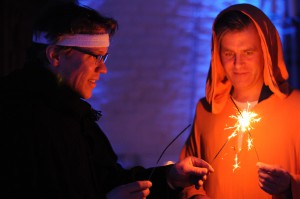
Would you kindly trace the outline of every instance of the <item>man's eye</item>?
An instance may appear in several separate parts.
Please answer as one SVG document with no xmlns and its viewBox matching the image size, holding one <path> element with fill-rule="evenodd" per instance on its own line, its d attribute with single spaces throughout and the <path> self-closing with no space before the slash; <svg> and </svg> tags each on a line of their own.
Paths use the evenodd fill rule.
<svg viewBox="0 0 300 199">
<path fill-rule="evenodd" d="M 224 55 L 227 57 L 231 57 L 235 54 L 232 52 L 227 51 L 223 53 L 225 54 Z"/>
<path fill-rule="evenodd" d="M 250 55 L 251 55 L 255 52 L 251 51 L 245 51 L 244 54 L 249 56 Z"/>
</svg>

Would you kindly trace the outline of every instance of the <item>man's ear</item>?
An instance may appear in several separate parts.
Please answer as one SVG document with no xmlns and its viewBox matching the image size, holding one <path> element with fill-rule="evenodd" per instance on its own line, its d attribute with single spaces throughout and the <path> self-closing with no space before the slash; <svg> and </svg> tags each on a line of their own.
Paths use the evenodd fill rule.
<svg viewBox="0 0 300 199">
<path fill-rule="evenodd" d="M 48 45 L 46 49 L 46 55 L 49 62 L 52 66 L 57 67 L 59 64 L 60 54 L 58 53 L 57 46 L 55 45 Z"/>
</svg>

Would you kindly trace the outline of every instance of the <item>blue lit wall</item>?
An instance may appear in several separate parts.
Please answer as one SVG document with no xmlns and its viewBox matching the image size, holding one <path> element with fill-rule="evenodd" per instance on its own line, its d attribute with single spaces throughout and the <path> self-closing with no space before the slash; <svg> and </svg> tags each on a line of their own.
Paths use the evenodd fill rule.
<svg viewBox="0 0 300 199">
<path fill-rule="evenodd" d="M 153 166 L 166 145 L 187 125 L 192 123 L 195 107 L 199 98 L 204 96 L 205 81 L 210 59 L 211 25 L 216 15 L 224 8 L 235 3 L 242 3 L 248 1 L 224 1 L 218 0 L 214 1 L 192 0 L 153 0 L 149 1 L 135 0 L 124 1 L 120 0 L 82 0 L 81 3 L 94 8 L 104 15 L 111 16 L 119 21 L 119 30 L 113 39 L 110 50 L 111 55 L 108 62 L 108 74 L 101 76 L 93 97 L 90 101 L 94 107 L 103 111 L 103 115 L 99 123 L 111 141 L 114 149 L 120 157 L 120 161 L 127 167 L 138 164 L 148 167 Z M 267 13 L 281 32 L 281 26 L 284 7 L 284 0 L 273 1 L 269 0 L 250 1 Z M 168 160 L 176 161 L 182 146 L 190 130 L 187 130 L 167 151 L 159 164 L 162 164 Z"/>
</svg>

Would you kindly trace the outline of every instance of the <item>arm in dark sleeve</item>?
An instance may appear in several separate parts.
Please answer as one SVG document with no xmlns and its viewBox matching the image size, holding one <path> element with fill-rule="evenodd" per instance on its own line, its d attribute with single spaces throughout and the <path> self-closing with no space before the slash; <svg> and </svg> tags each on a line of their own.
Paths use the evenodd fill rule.
<svg viewBox="0 0 300 199">
<path fill-rule="evenodd" d="M 177 199 L 178 195 L 181 190 L 177 189 L 172 189 L 168 184 L 167 180 L 167 176 L 169 172 L 170 168 L 174 165 L 169 165 L 167 166 L 154 167 L 152 168 L 146 169 L 142 167 L 135 167 L 130 170 L 132 177 L 136 180 L 149 180 L 152 182 L 152 186 L 150 189 L 150 195 L 146 198 L 149 199 Z"/>
</svg>

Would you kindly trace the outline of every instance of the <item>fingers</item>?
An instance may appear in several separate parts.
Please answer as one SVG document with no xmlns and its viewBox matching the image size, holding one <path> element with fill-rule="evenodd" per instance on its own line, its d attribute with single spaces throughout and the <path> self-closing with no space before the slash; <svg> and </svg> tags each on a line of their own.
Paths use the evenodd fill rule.
<svg viewBox="0 0 300 199">
<path fill-rule="evenodd" d="M 259 169 L 260 170 L 265 172 L 269 172 L 270 173 L 276 170 L 276 168 L 272 165 L 267 164 L 260 162 L 259 162 L 256 164 Z"/>
<path fill-rule="evenodd" d="M 290 178 L 291 178 L 288 172 L 279 166 L 266 164 L 259 162 L 257 164 L 258 170 L 258 174 L 259 186 L 266 192 L 270 194 L 277 194 L 281 193 L 285 191 L 289 188 L 290 184 Z"/>
<path fill-rule="evenodd" d="M 203 160 L 199 158 L 194 157 L 190 156 L 192 157 L 188 157 L 191 158 L 192 164 L 192 165 L 196 167 L 194 167 L 194 171 L 193 171 L 195 175 L 203 175 L 211 173 L 209 172 L 214 172 L 214 170 L 212 166 L 210 164 Z"/>
<path fill-rule="evenodd" d="M 194 166 L 199 167 L 207 168 L 208 170 L 208 172 L 213 172 L 214 170 L 212 166 L 207 162 L 199 158 L 197 158 L 192 156 L 190 157 L 192 161 Z"/>
<path fill-rule="evenodd" d="M 131 198 L 135 198 L 138 199 L 143 198 L 141 199 L 146 199 L 146 197 L 150 194 L 150 190 L 148 189 L 142 189 L 144 190 L 140 190 L 136 192 L 132 192 L 131 194 Z"/>
<path fill-rule="evenodd" d="M 282 186 L 277 183 L 279 181 L 274 180 L 273 177 L 268 174 L 261 173 L 260 175 L 259 173 L 259 185 L 261 189 L 270 194 L 276 194 L 279 189 Z"/>
<path fill-rule="evenodd" d="M 192 184 L 194 184 L 196 189 L 199 190 L 202 185 L 203 187 L 204 182 L 207 178 L 208 175 L 212 172 L 214 172 L 214 170 L 212 166 L 207 162 L 199 158 L 193 157 L 191 157 L 191 158 L 193 162 L 194 167 L 195 165 L 195 170 L 194 175 L 198 175 L 196 177 L 197 180 Z"/>
<path fill-rule="evenodd" d="M 256 164 L 258 168 L 258 175 L 259 185 L 261 188 L 261 189 L 270 194 L 272 194 L 272 187 L 274 187 L 275 186 L 273 182 L 275 181 L 271 178 L 273 178 L 272 173 L 274 169 L 269 165 L 259 162 Z"/>
<path fill-rule="evenodd" d="M 199 190 L 202 185 L 203 187 L 204 182 L 206 179 L 206 175 L 204 175 L 203 178 L 196 178 L 192 181 L 194 181 L 193 185 L 194 184 L 196 189 Z"/>
<path fill-rule="evenodd" d="M 175 187 L 184 187 L 189 186 L 194 184 L 197 188 L 198 188 L 203 185 L 203 181 L 205 181 L 210 172 L 214 171 L 210 164 L 209 164 L 205 161 L 195 157 L 190 156 L 178 162 L 170 169 L 169 176 L 169 182 Z"/>
<path fill-rule="evenodd" d="M 146 197 L 150 194 L 150 190 L 149 189 L 152 185 L 153 184 L 149 181 L 138 181 L 134 182 L 122 185 L 115 188 L 109 192 L 106 196 L 107 199 L 114 199 L 118 198 L 127 199 L 146 199 Z"/>
<path fill-rule="evenodd" d="M 259 162 L 256 164 L 258 168 L 258 174 L 262 177 L 264 178 L 271 177 L 274 179 L 279 178 L 285 173 L 286 173 L 286 171 L 278 166 L 265 164 L 260 162 Z"/>
<path fill-rule="evenodd" d="M 149 190 L 152 185 L 153 184 L 149 181 L 135 181 L 137 182 L 130 183 L 126 185 L 126 186 L 127 191 L 129 191 L 132 198 L 136 198 L 138 199 L 143 198 L 141 199 L 146 199 L 146 197 L 150 194 L 150 190 Z"/>
<path fill-rule="evenodd" d="M 134 192 L 138 192 L 142 190 L 149 189 L 152 185 L 153 184 L 149 181 L 137 181 L 124 185 L 126 186 L 128 191 L 134 193 Z"/>
<path fill-rule="evenodd" d="M 141 198 L 146 199 L 146 197 L 150 194 L 150 190 L 149 190 L 152 185 L 153 184 L 149 181 L 137 181 L 136 183 L 138 184 L 138 188 L 135 188 L 132 193 L 133 196 L 137 198 Z"/>
<path fill-rule="evenodd" d="M 259 172 L 258 174 L 259 180 L 259 184 L 261 188 L 268 187 L 274 187 L 275 185 L 274 181 L 275 182 L 276 182 L 273 178 L 273 176 L 267 173 L 263 172 Z"/>
</svg>

